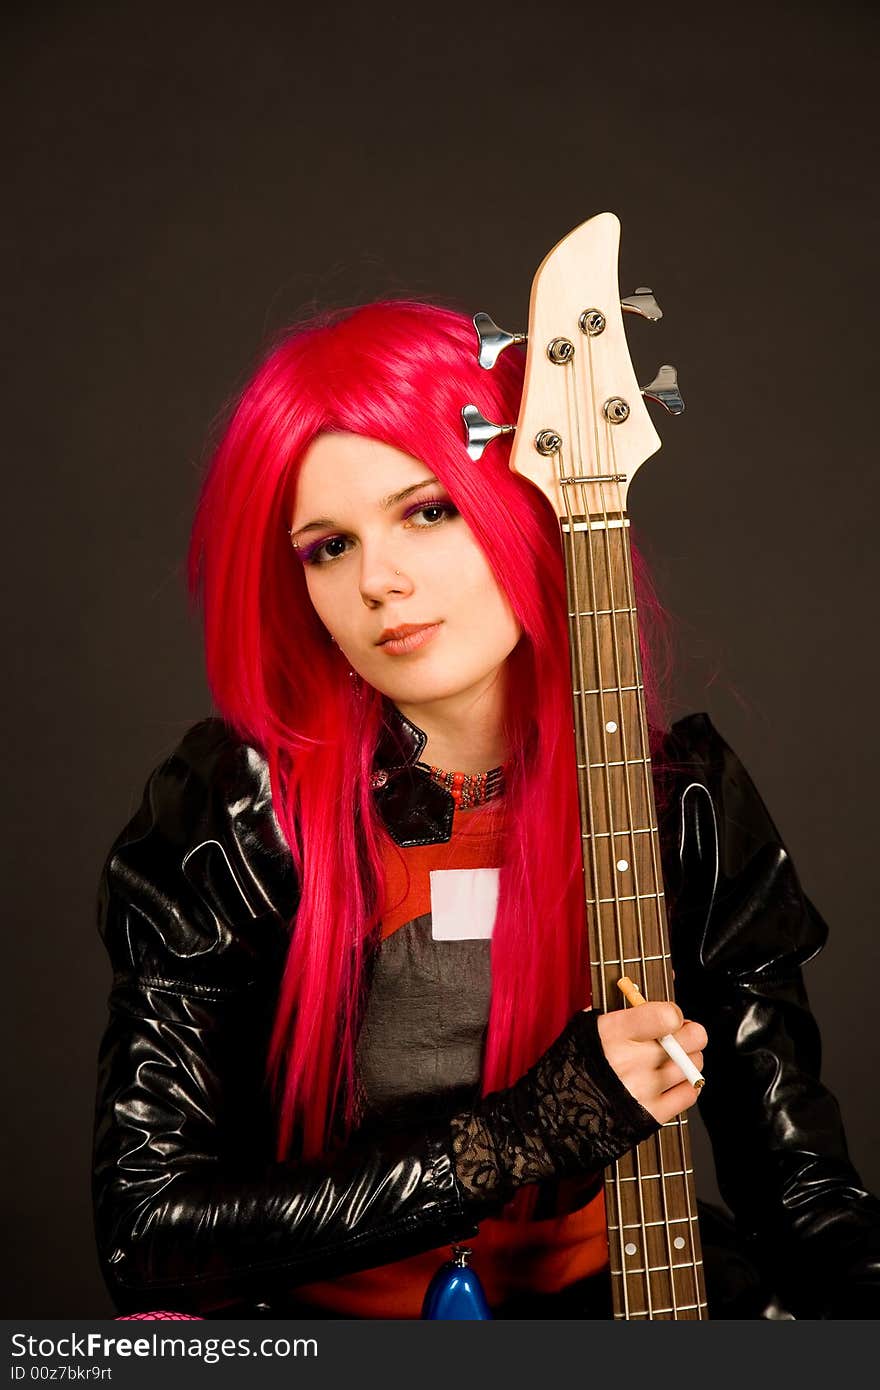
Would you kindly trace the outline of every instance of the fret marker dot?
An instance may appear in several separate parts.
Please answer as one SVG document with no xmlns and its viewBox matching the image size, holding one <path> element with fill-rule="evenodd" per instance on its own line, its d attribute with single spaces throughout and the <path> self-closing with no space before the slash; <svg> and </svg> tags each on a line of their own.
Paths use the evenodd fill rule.
<svg viewBox="0 0 880 1390">
<path fill-rule="evenodd" d="M 680 1250 L 684 1248 L 686 1244 L 685 1238 L 679 1236 L 674 1239 L 673 1244 L 676 1249 Z"/>
<path fill-rule="evenodd" d="M 617 861 L 616 866 L 619 872 L 623 872 L 627 871 L 629 867 L 628 861 L 621 859 Z"/>
<path fill-rule="evenodd" d="M 617 723 L 613 721 L 608 721 L 605 726 L 606 731 L 609 733 L 614 733 L 617 731 L 618 727 Z"/>
<path fill-rule="evenodd" d="M 624 1247 L 625 1253 L 629 1256 L 635 1255 L 637 1252 L 637 1245 L 629 1241 Z"/>
</svg>

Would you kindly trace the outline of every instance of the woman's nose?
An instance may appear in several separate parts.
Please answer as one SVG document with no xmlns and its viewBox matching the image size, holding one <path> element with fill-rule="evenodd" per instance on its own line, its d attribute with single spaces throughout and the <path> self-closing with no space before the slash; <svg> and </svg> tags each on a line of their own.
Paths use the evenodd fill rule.
<svg viewBox="0 0 880 1390">
<path fill-rule="evenodd" d="M 413 584 L 409 575 L 387 550 L 381 553 L 363 548 L 360 581 L 360 589 L 363 600 L 369 606 L 385 601 L 389 596 L 400 595 L 404 596 L 412 592 Z"/>
</svg>

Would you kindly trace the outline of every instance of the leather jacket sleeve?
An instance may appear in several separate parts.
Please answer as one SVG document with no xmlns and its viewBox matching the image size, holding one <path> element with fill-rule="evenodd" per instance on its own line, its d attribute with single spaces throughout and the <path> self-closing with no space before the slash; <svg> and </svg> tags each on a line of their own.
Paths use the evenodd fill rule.
<svg viewBox="0 0 880 1390">
<path fill-rule="evenodd" d="M 192 729 L 174 755 L 151 776 L 139 811 L 115 842 L 105 866 L 99 896 L 99 927 L 113 966 L 109 1022 L 100 1045 L 94 1143 L 93 1192 L 96 1234 L 103 1275 L 120 1312 L 161 1307 L 203 1313 L 285 1295 L 293 1285 L 381 1263 L 476 1233 L 472 1217 L 464 1217 L 447 1124 L 350 1142 L 336 1159 L 312 1166 L 255 1159 L 274 1153 L 270 1106 L 262 1086 L 266 1043 L 274 1005 L 270 980 L 278 977 L 286 946 L 285 913 L 296 907 L 280 877 L 286 851 L 267 808 L 268 786 L 245 761 L 254 752 L 231 738 L 220 720 L 208 720 Z"/>
<path fill-rule="evenodd" d="M 677 998 L 686 1015 L 704 1023 L 710 1039 L 705 1058 L 706 1086 L 699 1105 L 713 1147 L 720 1190 L 732 1211 L 749 1253 L 784 1303 L 796 1316 L 875 1317 L 880 1313 L 880 1203 L 866 1191 L 850 1161 L 837 1101 L 820 1080 L 821 1037 L 808 1003 L 801 967 L 824 946 L 828 929 L 803 890 L 779 833 L 741 762 L 702 713 L 679 722 L 673 729 L 672 758 L 679 749 L 676 777 L 683 779 L 669 809 L 679 823 L 665 835 L 667 887 L 673 904 L 670 929 Z"/>
<path fill-rule="evenodd" d="M 120 1312 L 162 1306 L 202 1313 L 284 1303 L 292 1286 L 382 1263 L 476 1233 L 456 1179 L 447 1123 L 398 1130 L 374 1128 L 327 1162 L 311 1166 L 273 1162 L 273 1113 L 263 1085 L 266 1045 L 296 897 L 289 854 L 274 820 L 264 760 L 217 719 L 198 724 L 148 782 L 143 804 L 110 851 L 101 882 L 99 926 L 113 966 L 109 1022 L 100 1046 L 93 1182 L 96 1232 L 104 1276 Z M 751 1254 L 792 1310 L 802 1316 L 875 1316 L 880 1309 L 880 1204 L 865 1191 L 848 1158 L 838 1107 L 819 1077 L 820 1040 L 803 985 L 801 966 L 821 949 L 828 930 L 803 892 L 788 854 L 750 778 L 704 714 L 674 725 L 668 749 L 672 782 L 661 829 L 677 997 L 685 1012 L 708 1028 L 707 1085 L 700 1106 L 712 1140 L 721 1188 Z"/>
</svg>

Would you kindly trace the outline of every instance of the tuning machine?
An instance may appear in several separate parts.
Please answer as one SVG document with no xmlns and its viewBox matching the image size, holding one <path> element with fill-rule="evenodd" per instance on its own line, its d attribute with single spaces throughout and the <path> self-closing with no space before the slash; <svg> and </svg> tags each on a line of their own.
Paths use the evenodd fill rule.
<svg viewBox="0 0 880 1390">
<path fill-rule="evenodd" d="M 478 312 L 472 317 L 478 340 L 478 358 L 480 365 L 486 369 L 493 368 L 502 352 L 512 345 L 526 343 L 528 334 L 516 332 L 511 333 L 503 329 L 485 312 Z M 633 294 L 621 300 L 621 308 L 655 323 L 664 316 L 651 287 L 637 287 Z M 605 326 L 604 316 L 600 315 L 602 321 L 601 328 Z"/>
<path fill-rule="evenodd" d="M 663 317 L 663 313 L 650 287 L 643 286 L 637 288 L 633 294 L 622 299 L 621 306 L 624 312 L 635 314 L 652 322 L 656 322 Z"/>
<path fill-rule="evenodd" d="M 486 369 L 493 368 L 502 352 L 512 345 L 526 343 L 527 335 L 523 333 L 509 333 L 498 326 L 487 313 L 479 312 L 473 316 L 473 323 L 477 334 L 479 346 L 478 359 L 481 366 Z"/>
<path fill-rule="evenodd" d="M 640 390 L 644 398 L 660 403 L 671 415 L 679 415 L 686 409 L 678 385 L 677 370 L 672 364 L 664 364 L 660 368 L 654 380 Z M 664 316 L 651 287 L 643 286 L 637 288 L 633 294 L 621 300 L 621 306 L 624 311 L 635 314 L 654 323 Z"/>
<path fill-rule="evenodd" d="M 498 425 L 486 419 L 474 404 L 468 404 L 462 408 L 461 413 L 465 428 L 467 452 L 474 461 L 479 460 L 488 444 L 501 435 L 513 433 L 515 425 Z"/>
<path fill-rule="evenodd" d="M 680 393 L 676 367 L 670 364 L 664 364 L 659 369 L 653 381 L 646 386 L 641 388 L 641 393 L 646 399 L 654 401 L 662 405 L 671 415 L 680 415 L 685 409 L 684 401 Z"/>
</svg>

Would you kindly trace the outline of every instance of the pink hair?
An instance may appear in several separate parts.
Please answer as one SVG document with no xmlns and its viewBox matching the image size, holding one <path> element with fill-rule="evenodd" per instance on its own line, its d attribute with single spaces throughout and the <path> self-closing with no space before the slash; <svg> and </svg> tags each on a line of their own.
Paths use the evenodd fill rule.
<svg viewBox="0 0 880 1390">
<path fill-rule="evenodd" d="M 507 849 L 492 949 L 492 996 L 483 1077 L 484 1092 L 511 1083 L 535 1060 L 590 993 L 573 743 L 565 587 L 558 523 L 542 495 L 508 468 L 509 447 L 497 440 L 475 464 L 464 449 L 460 408 L 472 400 L 491 420 L 516 420 L 522 388 L 523 357 L 512 350 L 488 373 L 476 361 L 474 328 L 464 315 L 425 303 L 382 302 L 318 319 L 289 333 L 272 349 L 242 392 L 207 473 L 194 522 L 188 564 L 191 595 L 202 600 L 208 677 L 217 708 L 228 723 L 267 755 L 275 813 L 289 845 L 301 889 L 266 1064 L 278 1097 L 278 1158 L 289 1156 L 295 1141 L 306 1158 L 327 1150 L 338 1114 L 347 1134 L 358 1120 L 353 1059 L 362 1007 L 366 958 L 377 933 L 383 906 L 381 844 L 386 832 L 375 809 L 369 779 L 381 723 L 382 695 L 362 681 L 353 682 L 309 602 L 302 567 L 293 554 L 287 533 L 300 462 L 308 445 L 321 432 L 347 431 L 386 442 L 421 460 L 441 480 L 479 543 L 522 626 L 524 636 L 512 654 L 505 730 L 513 769 L 508 788 Z M 637 552 L 634 556 L 649 723 L 657 731 L 666 727 L 653 649 L 665 640 L 664 617 Z"/>
</svg>

